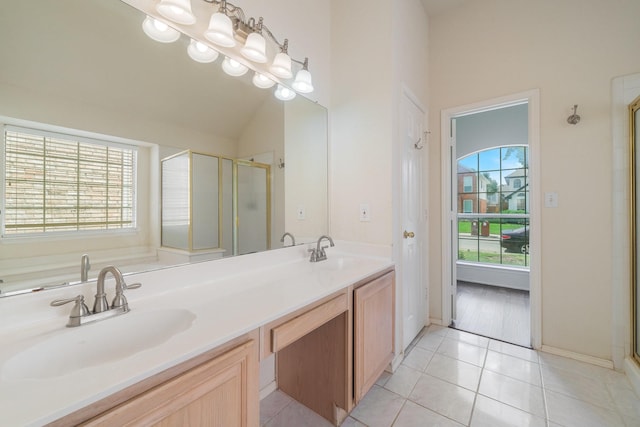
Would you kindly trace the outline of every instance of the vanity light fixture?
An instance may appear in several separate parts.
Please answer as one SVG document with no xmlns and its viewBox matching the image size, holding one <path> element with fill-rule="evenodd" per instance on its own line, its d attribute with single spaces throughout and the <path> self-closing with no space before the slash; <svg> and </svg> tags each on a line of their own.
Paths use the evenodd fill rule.
<svg viewBox="0 0 640 427">
<path fill-rule="evenodd" d="M 194 60 L 198 62 L 205 63 L 209 63 L 215 61 L 219 55 L 217 51 L 213 49 L 201 42 L 193 39 L 192 38 L 187 50 L 189 56 Z"/>
<path fill-rule="evenodd" d="M 225 73 L 231 76 L 235 76 L 236 77 L 241 76 L 247 73 L 248 67 L 242 64 L 234 59 L 226 56 L 222 64 L 222 68 Z"/>
<path fill-rule="evenodd" d="M 285 86 L 278 84 L 277 88 L 274 94 L 277 99 L 284 101 L 286 101 L 294 99 L 296 95 L 295 91 L 290 89 Z"/>
<path fill-rule="evenodd" d="M 193 25 L 196 21 L 196 16 L 192 13 L 190 0 L 161 0 L 156 10 L 164 17 L 177 23 L 187 25 Z"/>
<path fill-rule="evenodd" d="M 292 63 L 290 56 L 288 54 L 288 39 L 285 39 L 282 47 L 280 52 L 276 55 L 270 68 L 271 73 L 278 77 L 288 79 L 293 76 L 291 69 Z"/>
<path fill-rule="evenodd" d="M 308 70 L 308 58 L 305 58 L 302 69 L 297 72 L 295 80 L 292 84 L 293 88 L 297 91 L 301 93 L 311 93 L 314 89 L 312 83 L 312 79 L 311 75 Z"/>
<path fill-rule="evenodd" d="M 234 47 L 236 44 L 234 37 L 234 33 L 233 24 L 230 17 L 228 15 L 226 1 L 222 0 L 218 11 L 211 16 L 208 28 L 205 32 L 204 35 L 208 40 L 222 47 Z"/>
<path fill-rule="evenodd" d="M 220 50 L 226 55 L 221 68 L 228 74 L 234 76 L 244 75 L 251 66 L 256 72 L 252 81 L 258 88 L 270 88 L 278 81 L 278 86 L 274 94 L 278 99 L 287 100 L 295 98 L 296 92 L 309 93 L 314 90 L 311 75 L 308 69 L 308 57 L 301 62 L 288 55 L 288 38 L 281 44 L 264 23 L 261 16 L 257 21 L 253 18 L 246 19 L 242 9 L 225 0 L 201 0 L 218 8 L 210 17 L 208 26 L 201 40 L 191 32 L 184 30 L 192 39 L 187 50 L 190 57 L 196 61 L 205 63 L 215 61 L 219 53 L 212 44 L 226 49 Z M 159 2 L 154 10 L 162 17 L 179 25 L 194 25 L 199 18 L 192 12 L 191 0 L 154 0 Z M 181 36 L 181 31 L 170 26 L 161 20 L 159 21 L 151 11 L 151 16 L 147 16 L 143 24 L 144 32 L 154 40 L 166 43 L 176 41 Z M 268 68 L 259 67 L 255 68 L 241 57 L 257 64 L 266 64 L 269 60 L 267 54 L 267 39 L 274 43 L 278 51 Z M 280 79 L 289 79 L 293 78 L 292 63 L 300 64 L 301 68 L 297 73 L 289 89 Z M 236 47 L 239 41 L 240 47 Z"/>
<path fill-rule="evenodd" d="M 149 16 L 147 16 L 143 22 L 143 30 L 147 36 L 156 41 L 163 43 L 171 43 L 177 41 L 180 37 L 181 33 L 178 31 L 170 27 L 165 23 L 154 18 Z"/>
<path fill-rule="evenodd" d="M 274 81 L 263 74 L 260 73 L 256 71 L 252 80 L 253 84 L 257 87 L 263 89 L 267 89 L 272 87 L 276 84 L 275 83 Z"/>
<path fill-rule="evenodd" d="M 267 63 L 266 48 L 266 41 L 262 35 L 263 18 L 261 17 L 258 22 L 258 24 L 250 24 L 250 27 L 255 28 L 255 32 L 248 34 L 244 47 L 241 50 L 241 54 L 245 57 L 257 63 Z M 255 21 L 252 17 L 249 22 L 254 23 Z"/>
</svg>

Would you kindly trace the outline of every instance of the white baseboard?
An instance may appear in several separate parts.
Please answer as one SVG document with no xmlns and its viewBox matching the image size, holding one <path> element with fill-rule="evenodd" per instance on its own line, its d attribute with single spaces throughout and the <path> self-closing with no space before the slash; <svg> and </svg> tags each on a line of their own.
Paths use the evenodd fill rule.
<svg viewBox="0 0 640 427">
<path fill-rule="evenodd" d="M 445 327 L 449 325 L 444 325 L 442 319 L 433 318 L 429 318 L 429 325 L 426 326 L 434 325 L 445 326 Z"/>
<path fill-rule="evenodd" d="M 624 361 L 624 371 L 632 385 L 637 395 L 640 395 L 640 367 L 635 361 L 628 357 Z"/>
<path fill-rule="evenodd" d="M 391 362 L 390 365 L 391 373 L 395 372 L 396 370 L 400 365 L 404 359 L 404 351 L 400 354 L 395 356 Z"/>
<path fill-rule="evenodd" d="M 277 390 L 277 385 L 276 381 L 272 381 L 272 382 L 268 384 L 260 390 L 259 395 L 260 400 L 264 399 L 267 396 L 273 392 Z"/>
<path fill-rule="evenodd" d="M 579 361 L 602 367 L 610 369 L 615 369 L 612 361 L 582 354 L 549 346 L 543 345 L 540 350 L 544 352 L 560 356 Z"/>
</svg>

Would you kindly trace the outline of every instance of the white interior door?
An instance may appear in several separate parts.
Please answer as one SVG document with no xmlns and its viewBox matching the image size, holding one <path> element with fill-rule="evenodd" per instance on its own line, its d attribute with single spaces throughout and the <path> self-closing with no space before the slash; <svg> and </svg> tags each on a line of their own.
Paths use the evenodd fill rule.
<svg viewBox="0 0 640 427">
<path fill-rule="evenodd" d="M 423 130 L 423 119 L 426 113 L 404 93 L 402 99 L 403 146 L 402 163 L 402 224 L 403 228 L 402 261 L 403 329 L 403 348 L 407 347 L 425 325 L 426 301 L 426 286 L 423 277 L 423 243 L 426 239 L 423 234 L 424 226 L 424 218 L 422 202 L 423 190 L 423 153 L 426 143 Z"/>
</svg>

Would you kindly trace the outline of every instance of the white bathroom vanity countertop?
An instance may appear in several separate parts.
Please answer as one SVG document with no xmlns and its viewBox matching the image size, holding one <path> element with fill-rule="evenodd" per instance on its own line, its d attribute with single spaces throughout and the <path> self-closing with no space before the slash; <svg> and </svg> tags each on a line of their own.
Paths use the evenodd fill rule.
<svg viewBox="0 0 640 427">
<path fill-rule="evenodd" d="M 336 242 L 336 247 L 327 250 L 328 261 L 309 263 L 306 245 L 232 258 L 169 268 L 126 276 L 126 283 L 142 282 L 142 288 L 125 292 L 132 312 L 74 329 L 64 327 L 72 306 L 52 307 L 48 304 L 55 299 L 73 297 L 82 293 L 90 309 L 95 291 L 95 283 L 0 299 L 0 425 L 12 426 L 41 425 L 51 422 L 165 370 L 345 288 L 369 276 L 393 266 L 388 248 Z M 155 342 L 151 348 L 136 348 L 136 332 Z M 91 345 L 92 361 L 88 367 L 76 350 Z M 163 329 L 176 328 L 177 332 L 166 339 L 161 333 Z M 114 286 L 111 280 L 106 286 L 108 298 L 113 298 Z M 180 314 L 177 326 L 171 323 L 175 313 Z M 103 357 L 95 357 L 100 346 L 105 349 Z M 80 329 L 84 338 L 75 338 Z M 148 338 L 159 332 L 158 339 Z"/>
</svg>

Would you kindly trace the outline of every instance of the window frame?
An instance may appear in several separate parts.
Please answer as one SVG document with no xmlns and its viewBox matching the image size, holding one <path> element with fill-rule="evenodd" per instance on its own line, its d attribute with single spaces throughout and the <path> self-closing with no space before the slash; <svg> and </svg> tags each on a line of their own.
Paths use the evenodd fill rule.
<svg viewBox="0 0 640 427">
<path fill-rule="evenodd" d="M 112 237 L 119 234 L 134 234 L 139 232 L 138 213 L 138 201 L 139 145 L 124 139 L 105 135 L 93 134 L 79 130 L 64 128 L 60 131 L 53 126 L 41 125 L 31 122 L 19 120 L 17 124 L 9 120 L 4 120 L 0 117 L 0 126 L 2 133 L 0 140 L 0 162 L 2 169 L 0 176 L 0 241 L 6 242 L 17 241 L 24 241 L 36 239 L 62 239 L 96 237 Z M 132 173 L 131 206 L 132 223 L 130 227 L 96 229 L 56 230 L 26 233 L 6 233 L 6 223 L 5 219 L 6 205 L 6 131 L 23 133 L 48 138 L 54 138 L 97 146 L 110 147 L 133 151 Z"/>
<path fill-rule="evenodd" d="M 520 145 L 507 145 L 491 147 L 470 153 L 456 160 L 456 167 L 460 171 L 460 161 L 465 166 L 469 167 L 470 161 L 464 162 L 469 157 L 477 155 L 473 172 L 462 172 L 466 173 L 474 173 L 479 182 L 483 174 L 497 172 L 504 181 L 498 181 L 497 191 L 493 193 L 483 193 L 476 191 L 467 192 L 463 182 L 462 191 L 457 194 L 457 198 L 462 201 L 456 216 L 457 229 L 456 238 L 458 242 L 458 257 L 455 262 L 472 265 L 529 270 L 530 266 L 530 253 L 523 254 L 523 264 L 504 263 L 504 259 L 508 257 L 502 245 L 502 239 L 498 237 L 499 253 L 499 262 L 484 261 L 460 258 L 460 245 L 461 239 L 465 241 L 474 241 L 477 249 L 478 258 L 481 252 L 481 243 L 487 240 L 485 236 L 481 236 L 480 229 L 474 234 L 473 230 L 470 237 L 461 237 L 460 231 L 461 221 L 466 222 L 477 220 L 479 225 L 484 220 L 492 222 L 496 221 L 500 223 L 500 235 L 502 235 L 503 221 L 507 222 L 515 220 L 522 220 L 525 226 L 530 227 L 530 213 L 528 209 L 529 196 L 528 183 L 528 169 L 529 147 L 527 143 Z M 487 202 L 490 194 L 496 194 L 499 205 L 499 211 L 495 213 L 487 211 L 483 213 L 479 203 L 477 211 L 469 212 L 465 211 L 465 202 L 471 193 L 479 199 L 482 194 L 487 194 Z M 503 169 L 503 150 L 513 147 L 524 147 L 524 164 L 518 168 L 511 166 Z M 485 152 L 489 152 L 498 149 L 499 167 L 491 166 L 486 169 L 481 168 L 480 156 Z M 503 208 L 502 204 L 505 194 L 510 194 L 518 210 L 525 211 L 521 213 L 510 212 L 509 206 Z M 517 169 L 524 169 L 524 175 L 509 178 L 505 172 L 511 173 Z M 520 180 L 519 189 L 513 187 Z M 524 209 L 518 209 L 522 203 Z M 523 190 L 523 186 L 528 188 Z"/>
</svg>

